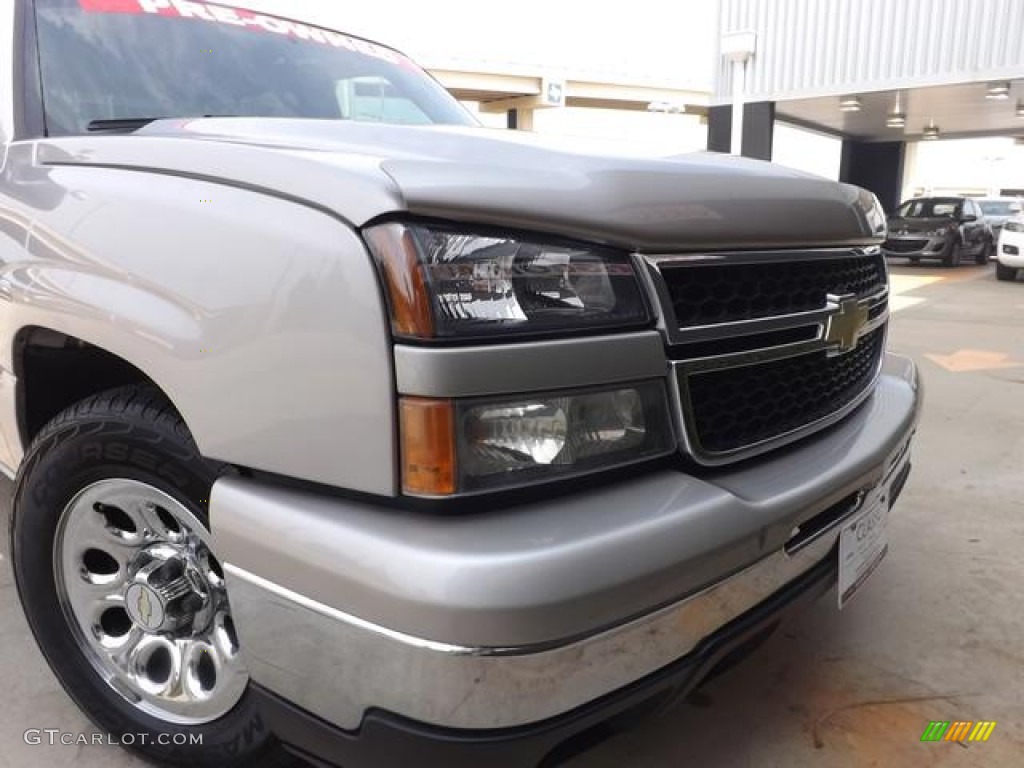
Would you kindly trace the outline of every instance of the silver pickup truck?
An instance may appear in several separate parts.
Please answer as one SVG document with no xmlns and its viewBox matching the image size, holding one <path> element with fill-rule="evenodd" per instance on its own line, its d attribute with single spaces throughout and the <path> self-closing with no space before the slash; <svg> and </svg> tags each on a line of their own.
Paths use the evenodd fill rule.
<svg viewBox="0 0 1024 768">
<path fill-rule="evenodd" d="M 184 766 L 272 766 L 299 755 L 329 766 L 517 766 L 556 761 L 676 699 L 763 639 L 789 611 L 837 584 L 841 606 L 885 555 L 885 517 L 904 484 L 921 395 L 913 364 L 885 352 L 889 301 L 882 211 L 871 193 L 757 162 L 709 155 L 653 160 L 582 153 L 528 135 L 483 129 L 434 81 L 398 51 L 345 34 L 224 5 L 178 0 L 15 0 L 0 6 L 0 309 L 0 463 L 15 480 L 10 537 L 17 588 L 36 641 L 68 693 L 98 726 L 157 763 Z"/>
</svg>

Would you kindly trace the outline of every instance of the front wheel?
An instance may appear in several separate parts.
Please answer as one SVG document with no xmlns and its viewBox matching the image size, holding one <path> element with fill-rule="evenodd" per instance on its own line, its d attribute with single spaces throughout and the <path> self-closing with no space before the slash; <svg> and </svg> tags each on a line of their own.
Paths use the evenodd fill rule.
<svg viewBox="0 0 1024 768">
<path fill-rule="evenodd" d="M 1015 281 L 1018 272 L 1017 268 L 1006 266 L 1001 263 L 997 262 L 996 267 L 996 276 L 999 281 Z"/>
<path fill-rule="evenodd" d="M 135 386 L 108 391 L 71 406 L 46 425 L 30 446 L 16 481 L 11 528 L 12 556 L 19 595 L 37 642 L 66 691 L 92 720 L 130 748 L 161 764 L 204 768 L 284 765 L 290 762 L 267 729 L 250 694 L 221 569 L 208 532 L 207 502 L 214 479 L 227 469 L 201 458 L 180 416 L 155 389 Z"/>
<path fill-rule="evenodd" d="M 949 268 L 959 266 L 961 262 L 962 252 L 962 247 L 959 242 L 953 241 L 947 248 L 945 255 L 943 256 L 942 263 L 944 267 Z"/>
<path fill-rule="evenodd" d="M 988 263 L 995 250 L 994 243 L 991 241 L 986 241 L 976 257 L 976 263 L 980 265 L 984 265 Z"/>
</svg>

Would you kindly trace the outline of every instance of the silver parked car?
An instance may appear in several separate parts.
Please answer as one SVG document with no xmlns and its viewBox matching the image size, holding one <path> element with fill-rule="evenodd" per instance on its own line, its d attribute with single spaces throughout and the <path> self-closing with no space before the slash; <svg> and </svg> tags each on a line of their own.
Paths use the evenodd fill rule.
<svg viewBox="0 0 1024 768">
<path fill-rule="evenodd" d="M 1001 197 L 999 198 L 979 198 L 975 200 L 989 224 L 993 232 L 994 238 L 998 241 L 1002 228 L 1007 221 L 1022 211 L 1022 202 L 1020 198 L 1010 197 Z"/>
</svg>

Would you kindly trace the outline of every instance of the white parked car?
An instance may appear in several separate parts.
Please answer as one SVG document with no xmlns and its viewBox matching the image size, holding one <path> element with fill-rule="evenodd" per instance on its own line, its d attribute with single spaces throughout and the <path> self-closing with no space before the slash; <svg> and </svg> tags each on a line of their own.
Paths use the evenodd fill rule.
<svg viewBox="0 0 1024 768">
<path fill-rule="evenodd" d="M 996 272 L 998 280 L 1011 281 L 1015 280 L 1018 270 L 1024 268 L 1024 214 L 1020 214 L 1014 218 L 1007 221 L 1003 227 L 1000 235 L 997 250 L 997 257 Z"/>
</svg>

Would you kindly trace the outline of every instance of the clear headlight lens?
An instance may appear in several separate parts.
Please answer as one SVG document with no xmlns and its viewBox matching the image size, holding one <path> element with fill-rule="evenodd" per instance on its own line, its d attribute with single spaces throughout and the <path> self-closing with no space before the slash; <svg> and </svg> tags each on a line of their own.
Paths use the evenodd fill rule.
<svg viewBox="0 0 1024 768">
<path fill-rule="evenodd" d="M 568 330 L 636 327 L 648 324 L 652 319 L 634 268 L 628 254 L 595 246 L 545 243 L 541 240 L 396 223 L 388 223 L 366 229 L 365 237 L 384 274 L 394 335 L 419 339 L 543 333 Z"/>
<path fill-rule="evenodd" d="M 1024 231 L 1024 222 L 1014 221 L 1008 221 L 1003 225 L 1004 231 L 1015 232 L 1020 232 Z"/>
<path fill-rule="evenodd" d="M 502 399 L 440 400 L 402 398 L 401 417 L 404 492 L 416 495 L 444 495 L 520 485 L 575 475 L 665 455 L 675 448 L 663 382 L 653 381 L 605 389 L 533 395 Z"/>
</svg>

